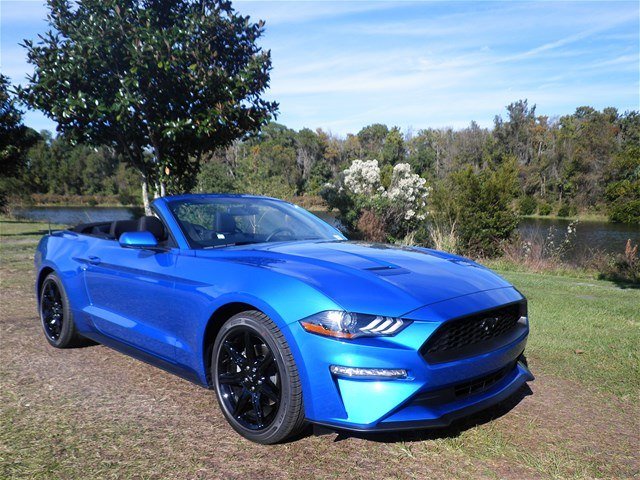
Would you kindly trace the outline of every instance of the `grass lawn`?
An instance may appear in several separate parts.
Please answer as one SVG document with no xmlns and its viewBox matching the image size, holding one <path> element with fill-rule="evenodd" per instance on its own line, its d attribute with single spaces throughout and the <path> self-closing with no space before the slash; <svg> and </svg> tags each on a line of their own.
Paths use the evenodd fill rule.
<svg viewBox="0 0 640 480">
<path fill-rule="evenodd" d="M 500 272 L 528 298 L 531 323 L 531 333 L 527 349 L 528 353 L 544 371 L 575 380 L 619 396 L 637 395 L 640 389 L 640 289 L 623 289 L 610 282 L 591 279 L 556 276 L 522 272 Z"/>
<path fill-rule="evenodd" d="M 500 272 L 528 297 L 532 330 L 526 355 L 537 380 L 515 400 L 446 429 L 383 435 L 304 436 L 290 443 L 267 447 L 253 444 L 237 436 L 224 421 L 212 393 L 166 373 L 101 346 L 59 351 L 47 346 L 38 325 L 33 294 L 33 252 L 40 236 L 47 231 L 47 224 L 20 222 L 0 218 L 0 295 L 2 307 L 0 318 L 0 478 L 247 478 L 369 478 L 374 474 L 378 478 L 630 478 L 640 475 L 639 443 L 640 341 L 640 289 L 624 289 L 611 282 L 595 280 L 586 273 L 542 274 L 504 270 Z"/>
</svg>

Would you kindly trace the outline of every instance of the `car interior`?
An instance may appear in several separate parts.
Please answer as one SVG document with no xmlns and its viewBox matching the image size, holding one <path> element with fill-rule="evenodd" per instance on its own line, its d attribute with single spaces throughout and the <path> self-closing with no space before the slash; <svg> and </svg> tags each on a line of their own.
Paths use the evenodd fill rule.
<svg viewBox="0 0 640 480">
<path fill-rule="evenodd" d="M 110 240 L 118 240 L 121 235 L 126 232 L 147 231 L 153 234 L 160 245 L 169 241 L 169 236 L 167 230 L 161 220 L 154 216 L 143 216 L 138 219 L 126 220 L 118 220 L 110 222 L 103 222 L 80 224 L 70 230 L 74 232 Z"/>
</svg>

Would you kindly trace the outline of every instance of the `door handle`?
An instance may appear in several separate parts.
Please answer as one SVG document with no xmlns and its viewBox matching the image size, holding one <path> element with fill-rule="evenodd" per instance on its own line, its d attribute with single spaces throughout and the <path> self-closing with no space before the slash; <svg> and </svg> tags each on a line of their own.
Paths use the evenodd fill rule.
<svg viewBox="0 0 640 480">
<path fill-rule="evenodd" d="M 99 257 L 95 256 L 90 256 L 89 255 L 88 260 L 91 265 L 98 265 L 101 263 L 101 259 Z"/>
</svg>

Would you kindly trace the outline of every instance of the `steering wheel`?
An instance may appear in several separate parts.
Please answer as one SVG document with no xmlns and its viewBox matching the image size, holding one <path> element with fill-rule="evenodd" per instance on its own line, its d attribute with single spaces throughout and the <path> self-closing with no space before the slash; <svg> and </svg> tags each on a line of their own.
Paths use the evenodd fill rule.
<svg viewBox="0 0 640 480">
<path fill-rule="evenodd" d="M 282 228 L 278 228 L 269 234 L 267 238 L 266 237 L 265 242 L 268 242 L 272 240 L 272 239 L 280 234 L 284 233 L 288 233 L 290 237 L 295 237 L 295 233 L 289 228 L 285 227 L 280 227 Z"/>
</svg>

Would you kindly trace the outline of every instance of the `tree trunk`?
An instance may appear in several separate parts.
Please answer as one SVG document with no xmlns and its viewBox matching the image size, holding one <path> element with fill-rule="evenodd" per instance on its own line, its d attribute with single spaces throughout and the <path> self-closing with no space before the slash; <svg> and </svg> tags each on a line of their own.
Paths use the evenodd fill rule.
<svg viewBox="0 0 640 480">
<path fill-rule="evenodd" d="M 145 213 L 148 216 L 152 215 L 152 212 L 150 206 L 148 191 L 148 183 L 146 175 L 143 174 L 141 178 L 142 197 Z"/>
<path fill-rule="evenodd" d="M 165 183 L 166 182 L 162 181 L 160 183 L 160 197 L 162 197 L 166 196 L 166 190 Z"/>
</svg>

